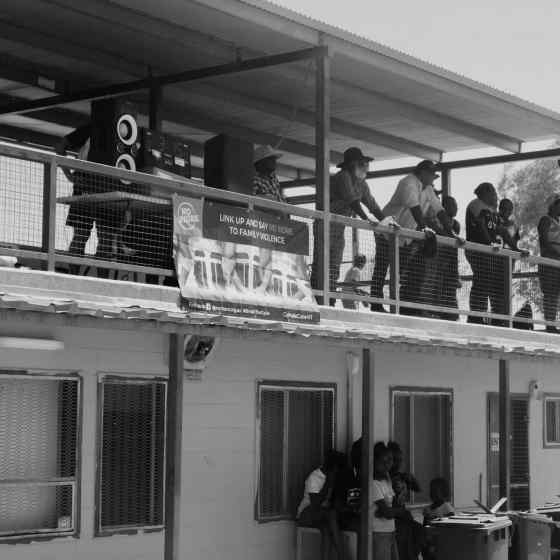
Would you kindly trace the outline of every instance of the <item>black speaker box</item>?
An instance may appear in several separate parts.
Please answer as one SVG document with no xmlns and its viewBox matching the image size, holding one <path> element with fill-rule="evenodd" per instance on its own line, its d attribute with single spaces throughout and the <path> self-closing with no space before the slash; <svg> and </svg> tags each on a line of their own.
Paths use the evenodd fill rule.
<svg viewBox="0 0 560 560">
<path fill-rule="evenodd" d="M 206 186 L 223 189 L 246 194 L 252 194 L 252 186 L 254 174 L 253 157 L 253 147 L 252 143 L 225 135 L 220 135 L 207 141 L 204 147 L 204 181 Z"/>
<path fill-rule="evenodd" d="M 181 138 L 143 128 L 141 130 L 141 142 L 140 153 L 138 159 L 138 169 L 143 170 L 150 171 L 155 168 L 186 178 L 191 178 L 190 146 L 181 139 Z"/>
<path fill-rule="evenodd" d="M 92 101 L 91 109 L 91 119 L 92 131 L 89 158 L 92 161 L 135 171 L 137 167 L 136 162 L 140 147 L 140 131 L 138 125 L 138 112 L 135 105 L 123 99 L 115 98 Z"/>
</svg>

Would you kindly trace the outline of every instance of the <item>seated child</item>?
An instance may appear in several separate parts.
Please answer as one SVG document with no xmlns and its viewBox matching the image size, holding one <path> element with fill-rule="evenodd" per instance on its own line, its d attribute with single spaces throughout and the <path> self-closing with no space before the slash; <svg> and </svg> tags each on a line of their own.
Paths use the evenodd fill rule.
<svg viewBox="0 0 560 560">
<path fill-rule="evenodd" d="M 305 482 L 304 495 L 299 505 L 296 518 L 298 525 L 306 527 L 313 527 L 321 530 L 321 554 L 322 560 L 328 560 L 330 555 L 331 542 L 337 554 L 337 560 L 343 560 L 342 540 L 335 507 L 333 493 L 337 483 L 337 478 L 346 465 L 346 454 L 330 450 L 325 459 L 323 465 L 311 472 Z"/>
<path fill-rule="evenodd" d="M 432 503 L 424 509 L 423 513 L 424 517 L 424 526 L 428 525 L 435 519 L 454 515 L 454 508 L 449 502 L 450 491 L 448 481 L 444 478 L 435 478 L 430 483 L 430 496 Z M 425 546 L 422 552 L 422 556 L 424 560 L 433 560 L 436 558 L 435 551 L 435 544 L 428 534 Z"/>
</svg>

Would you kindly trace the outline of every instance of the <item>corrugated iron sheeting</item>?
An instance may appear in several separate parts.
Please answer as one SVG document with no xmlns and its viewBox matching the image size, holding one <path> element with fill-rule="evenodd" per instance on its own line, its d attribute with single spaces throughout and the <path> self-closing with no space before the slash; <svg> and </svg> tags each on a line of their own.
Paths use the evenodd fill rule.
<svg viewBox="0 0 560 560">
<path fill-rule="evenodd" d="M 86 316 L 103 319 L 140 320 L 187 325 L 230 328 L 251 332 L 274 333 L 346 341 L 349 345 L 364 344 L 392 344 L 422 347 L 426 352 L 434 349 L 493 354 L 509 354 L 530 358 L 560 358 L 560 337 L 555 345 L 553 336 L 531 334 L 524 343 L 513 337 L 483 336 L 491 330 L 481 326 L 481 336 L 463 335 L 456 332 L 437 332 L 436 328 L 430 330 L 428 320 L 424 329 L 415 329 L 371 323 L 365 324 L 331 320 L 323 320 L 317 325 L 284 323 L 225 316 L 183 312 L 175 305 L 164 302 L 129 300 L 118 298 L 71 299 L 43 294 L 8 293 L 0 291 L 0 310 L 27 311 L 75 316 Z"/>
</svg>

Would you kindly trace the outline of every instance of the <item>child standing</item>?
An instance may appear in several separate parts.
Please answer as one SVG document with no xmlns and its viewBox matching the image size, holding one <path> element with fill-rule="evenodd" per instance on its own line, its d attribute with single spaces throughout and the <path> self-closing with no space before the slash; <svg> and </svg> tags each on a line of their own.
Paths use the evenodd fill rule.
<svg viewBox="0 0 560 560">
<path fill-rule="evenodd" d="M 404 509 L 400 506 L 394 507 L 393 502 L 395 495 L 393 490 L 389 473 L 392 465 L 392 452 L 380 441 L 374 447 L 374 476 L 370 506 L 374 512 L 371 530 L 373 534 L 373 557 L 377 560 L 399 560 L 395 532 L 395 518 L 401 514 Z"/>
</svg>

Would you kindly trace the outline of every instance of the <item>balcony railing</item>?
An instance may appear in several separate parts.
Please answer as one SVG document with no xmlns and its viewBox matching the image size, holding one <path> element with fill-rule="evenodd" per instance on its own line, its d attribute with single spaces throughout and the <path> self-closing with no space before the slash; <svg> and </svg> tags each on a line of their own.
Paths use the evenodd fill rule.
<svg viewBox="0 0 560 560">
<path fill-rule="evenodd" d="M 172 254 L 172 197 L 174 193 L 290 215 L 291 219 L 306 221 L 310 227 L 310 246 L 329 255 L 329 267 L 325 271 L 320 257 L 312 268 L 313 254 L 308 259 L 315 294 L 321 302 L 329 301 L 366 312 L 372 304 L 379 311 L 381 305 L 389 312 L 527 328 L 533 325 L 557 326 L 555 286 L 560 280 L 560 261 L 533 256 L 523 257 L 519 253 L 437 236 L 437 254 L 429 254 L 423 232 L 374 226 L 361 220 L 207 187 L 194 180 L 178 181 L 143 173 L 136 173 L 20 147 L 0 145 L 0 255 L 17 256 L 21 265 L 46 270 L 86 274 L 96 270 L 99 276 L 153 283 L 175 284 Z M 367 263 L 359 283 L 350 286 L 342 280 L 357 252 L 367 255 Z M 321 236 L 325 220 L 330 234 L 326 240 L 314 243 L 313 232 Z M 74 173 L 74 191 L 66 173 Z M 526 303 L 532 308 L 532 316 L 526 313 Z"/>
</svg>

